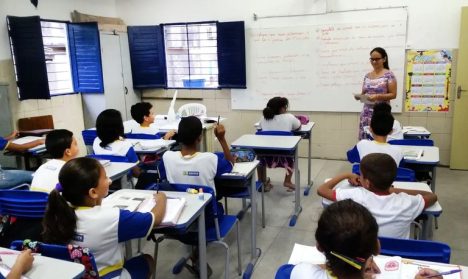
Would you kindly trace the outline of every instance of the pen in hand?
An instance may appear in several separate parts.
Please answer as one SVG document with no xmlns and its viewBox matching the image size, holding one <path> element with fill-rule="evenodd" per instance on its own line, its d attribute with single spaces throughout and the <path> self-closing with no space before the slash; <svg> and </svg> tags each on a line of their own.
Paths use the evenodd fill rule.
<svg viewBox="0 0 468 279">
<path fill-rule="evenodd" d="M 439 273 L 433 275 L 425 276 L 425 278 L 432 278 L 440 276 L 453 274 L 463 271 L 460 269 L 455 269 L 457 270 L 452 270 L 443 272 L 439 272 Z"/>
<path fill-rule="evenodd" d="M 217 124 L 219 124 L 220 120 L 220 115 L 218 115 Z"/>
</svg>

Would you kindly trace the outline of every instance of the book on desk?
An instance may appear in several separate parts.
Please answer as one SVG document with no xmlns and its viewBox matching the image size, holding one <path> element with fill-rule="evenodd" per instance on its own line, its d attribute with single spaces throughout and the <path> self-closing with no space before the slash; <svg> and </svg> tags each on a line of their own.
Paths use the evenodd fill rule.
<svg viewBox="0 0 468 279">
<path fill-rule="evenodd" d="M 13 140 L 12 143 L 20 145 L 32 142 L 33 141 L 40 139 L 44 139 L 44 137 L 34 136 L 26 136 L 24 137 L 18 138 Z M 36 146 L 28 149 L 29 152 L 36 153 L 40 153 L 46 150 L 45 144 L 41 144 L 41 145 Z"/>
<path fill-rule="evenodd" d="M 122 195 L 117 192 L 111 198 L 107 198 L 103 200 L 102 206 L 109 207 L 114 207 L 125 210 L 142 212 L 143 213 L 150 212 L 152 208 L 156 205 L 156 202 L 153 195 L 149 194 L 134 193 L 128 192 L 122 192 Z M 164 217 L 159 227 L 173 226 L 176 225 L 179 218 L 186 204 L 186 198 L 177 198 L 167 197 L 166 210 Z"/>
<path fill-rule="evenodd" d="M 404 159 L 409 160 L 419 160 L 424 154 L 424 153 L 423 149 L 420 149 L 417 148 L 413 149 L 406 149 L 402 151 Z"/>
<path fill-rule="evenodd" d="M 421 267 L 428 268 L 441 272 L 462 269 L 459 265 L 445 264 L 439 263 L 406 259 L 396 256 L 392 257 L 379 255 L 374 257 L 374 261 L 380 269 L 381 273 L 376 275 L 376 279 L 392 279 L 396 278 L 413 279 Z M 296 243 L 292 252 L 288 263 L 291 264 L 296 265 L 300 263 L 308 263 L 318 265 L 325 264 L 326 258 L 315 246 L 309 246 Z M 443 276 L 444 279 L 461 279 L 462 275 L 461 272 Z"/>
<path fill-rule="evenodd" d="M 137 145 L 143 150 L 148 150 L 166 147 L 168 147 L 176 142 L 174 140 L 154 139 L 126 139 L 126 141 L 130 141 L 133 146 Z"/>
</svg>

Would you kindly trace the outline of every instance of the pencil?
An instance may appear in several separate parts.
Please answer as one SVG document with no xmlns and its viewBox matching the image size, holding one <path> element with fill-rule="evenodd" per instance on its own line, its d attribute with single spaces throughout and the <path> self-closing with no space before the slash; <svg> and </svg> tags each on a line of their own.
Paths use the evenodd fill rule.
<svg viewBox="0 0 468 279">
<path fill-rule="evenodd" d="M 218 115 L 217 125 L 218 123 L 219 125 L 220 119 L 220 115 Z"/>
<path fill-rule="evenodd" d="M 425 278 L 430 278 L 446 275 L 448 275 L 460 272 L 463 270 L 460 269 L 455 269 L 457 270 L 452 270 L 443 272 L 439 272 L 439 273 L 433 275 L 425 276 Z"/>
</svg>

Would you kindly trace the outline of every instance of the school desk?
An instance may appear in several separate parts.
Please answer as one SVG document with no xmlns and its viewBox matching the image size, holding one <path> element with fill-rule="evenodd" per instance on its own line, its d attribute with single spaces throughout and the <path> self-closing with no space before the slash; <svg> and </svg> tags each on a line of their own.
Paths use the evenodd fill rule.
<svg viewBox="0 0 468 279">
<path fill-rule="evenodd" d="M 33 265 L 30 271 L 29 271 L 24 275 L 31 279 L 39 279 L 62 278 L 81 278 L 84 271 L 84 266 L 81 264 L 58 259 L 37 255 L 34 258 Z M 11 268 L 15 262 L 17 257 L 20 252 L 15 250 L 11 250 L 6 248 L 0 247 L 0 255 L 2 260 L 7 266 Z M 7 254 L 1 254 L 3 253 L 9 253 Z"/>
<path fill-rule="evenodd" d="M 426 139 L 430 138 L 431 134 L 431 132 L 424 127 L 420 126 L 402 126 L 402 131 L 404 139 Z M 370 131 L 369 126 L 364 126 L 364 130 L 369 137 L 372 138 L 372 134 Z"/>
<path fill-rule="evenodd" d="M 312 157 L 311 159 L 312 141 L 312 130 L 316 123 L 311 121 L 305 125 L 301 125 L 300 129 L 295 131 L 292 131 L 294 135 L 296 135 L 300 136 L 304 139 L 308 139 L 308 155 L 307 159 L 308 165 L 308 174 L 307 178 L 308 180 L 307 185 L 304 190 L 304 195 L 306 196 L 309 194 L 310 190 L 313 185 L 313 182 L 311 176 L 311 163 Z M 254 124 L 254 127 L 258 130 L 260 129 L 260 125 L 258 121 L 257 123 Z"/>
<path fill-rule="evenodd" d="M 436 168 L 439 161 L 439 148 L 435 146 L 414 146 L 398 145 L 402 150 L 402 152 L 413 150 L 411 151 L 415 151 L 422 150 L 423 152 L 422 156 L 417 159 L 403 159 L 406 167 L 413 169 L 416 171 L 427 171 L 431 172 L 432 176 L 431 186 L 431 190 L 435 193 L 436 185 Z"/>
<path fill-rule="evenodd" d="M 257 197 L 256 180 L 257 180 L 256 169 L 259 163 L 258 159 L 251 162 L 236 163 L 231 173 L 225 173 L 217 178 L 228 180 L 239 180 L 240 185 L 245 185 L 245 181 L 250 181 L 250 189 L 251 199 L 250 203 L 251 211 L 251 259 L 244 272 L 243 278 L 250 278 L 253 272 L 254 267 L 256 264 L 261 254 L 261 249 L 257 247 L 256 240 L 256 231 L 257 205 L 256 201 Z M 263 227 L 265 223 L 264 214 L 262 217 L 262 221 Z M 262 199 L 262 212 L 264 212 L 264 202 Z"/>
<path fill-rule="evenodd" d="M 420 239 L 429 240 L 432 234 L 432 218 L 439 217 L 442 212 L 442 208 L 438 200 L 435 204 L 425 209 L 422 214 L 426 215 L 428 219 L 423 219 L 422 226 L 422 230 L 420 233 Z M 432 192 L 430 188 L 426 183 L 418 182 L 409 182 L 395 181 L 393 184 L 394 187 L 400 189 L 417 190 L 429 192 Z M 336 185 L 334 189 L 351 189 L 356 187 L 351 185 L 350 185 L 347 180 L 343 180 Z M 322 205 L 325 207 L 334 202 L 324 198 L 322 198 Z"/>
<path fill-rule="evenodd" d="M 137 165 L 137 162 L 132 163 L 122 162 L 110 162 L 104 166 L 105 172 L 106 170 L 106 175 L 113 181 L 115 181 L 121 178 L 127 174 L 129 170 L 130 170 Z"/>
<path fill-rule="evenodd" d="M 168 198 L 172 197 L 177 198 L 185 198 L 187 203 L 178 220 L 176 225 L 170 228 L 163 229 L 166 233 L 169 229 L 175 232 L 185 232 L 190 225 L 196 220 L 198 219 L 198 243 L 199 249 L 200 271 L 200 278 L 205 279 L 207 278 L 206 240 L 206 233 L 204 209 L 210 201 L 212 197 L 210 193 L 204 193 L 204 200 L 199 199 L 198 194 L 192 194 L 184 192 L 161 191 L 165 193 Z M 112 198 L 117 193 L 121 194 L 123 190 L 131 195 L 133 192 L 138 197 L 143 194 L 149 197 L 154 195 L 155 191 L 145 190 L 123 189 L 115 192 L 107 197 L 106 198 Z M 126 248 L 127 257 L 131 256 L 131 241 L 127 241 Z M 156 228 L 153 233 L 158 233 L 158 228 Z"/>
<path fill-rule="evenodd" d="M 23 152 L 9 151 L 5 151 L 5 156 L 15 156 L 16 162 L 18 168 L 22 168 L 23 165 L 25 170 L 32 170 L 30 162 L 33 158 L 37 161 L 36 163 L 39 167 L 42 163 L 42 159 L 47 155 L 45 144 L 43 144 L 29 149 Z M 21 137 L 13 140 L 12 143 L 19 144 L 23 144 L 31 142 L 38 139 L 44 139 L 44 137 L 34 136 L 24 136 L 26 137 Z"/>
<path fill-rule="evenodd" d="M 280 136 L 258 135 L 247 134 L 240 137 L 231 144 L 231 147 L 238 148 L 250 148 L 257 152 L 259 151 L 266 156 L 265 152 L 266 152 L 273 156 L 277 155 L 286 156 L 294 158 L 295 193 L 295 200 L 293 213 L 290 220 L 290 226 L 295 226 L 298 217 L 302 209 L 300 202 L 300 175 L 298 159 L 298 145 L 301 139 L 301 136 Z"/>
</svg>

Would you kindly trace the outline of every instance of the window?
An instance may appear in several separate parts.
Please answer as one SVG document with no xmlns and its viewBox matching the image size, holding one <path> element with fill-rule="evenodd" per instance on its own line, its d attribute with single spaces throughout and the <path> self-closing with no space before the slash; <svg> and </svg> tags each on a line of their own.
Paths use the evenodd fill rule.
<svg viewBox="0 0 468 279">
<path fill-rule="evenodd" d="M 24 17 L 7 16 L 7 25 L 18 90 L 18 96 L 20 100 L 33 99 L 50 99 L 51 96 L 75 92 L 88 93 L 104 93 L 100 52 L 99 32 L 96 22 L 80 23 L 72 23 L 49 20 L 41 20 L 38 16 Z"/>
<path fill-rule="evenodd" d="M 185 87 L 194 88 L 217 88 L 218 86 L 217 38 L 216 23 L 210 23 L 179 24 L 169 25 L 164 25 L 164 35 L 167 76 L 167 88 L 181 88 Z"/>
<path fill-rule="evenodd" d="M 236 22 L 208 22 L 188 23 L 166 24 L 150 26 L 128 26 L 128 33 L 133 82 L 134 89 L 157 88 L 246 88 L 245 37 L 244 21 Z"/>
<path fill-rule="evenodd" d="M 57 22 L 41 20 L 41 26 L 44 49 L 50 95 L 70 93 L 74 92 L 71 69 L 68 42 L 67 24 L 63 22 Z"/>
</svg>

